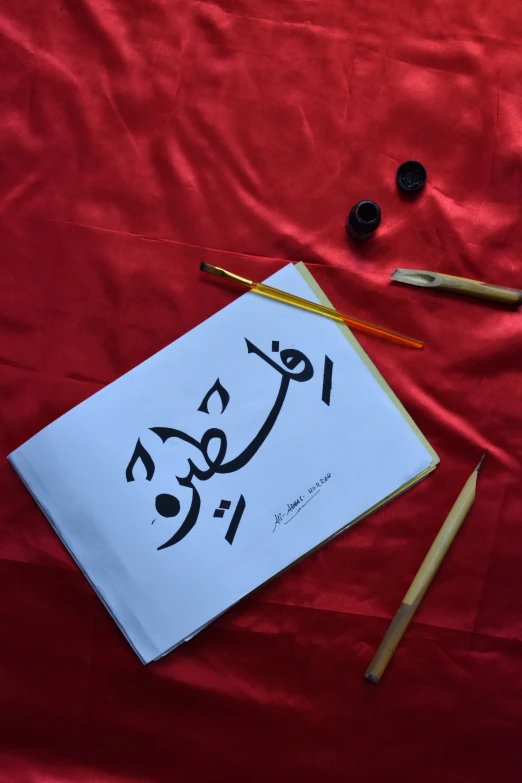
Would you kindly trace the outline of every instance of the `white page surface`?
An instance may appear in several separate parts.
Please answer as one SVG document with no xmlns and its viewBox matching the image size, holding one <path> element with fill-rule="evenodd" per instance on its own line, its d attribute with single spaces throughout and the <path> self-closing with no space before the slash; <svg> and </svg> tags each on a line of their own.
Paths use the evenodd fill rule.
<svg viewBox="0 0 522 783">
<path fill-rule="evenodd" d="M 250 292 L 41 431 L 11 455 L 10 460 L 144 663 L 157 658 L 198 630 L 237 601 L 429 467 L 433 459 L 333 321 Z M 317 301 L 301 275 L 290 264 L 267 281 L 272 285 Z M 331 391 L 326 380 L 331 367 Z"/>
</svg>

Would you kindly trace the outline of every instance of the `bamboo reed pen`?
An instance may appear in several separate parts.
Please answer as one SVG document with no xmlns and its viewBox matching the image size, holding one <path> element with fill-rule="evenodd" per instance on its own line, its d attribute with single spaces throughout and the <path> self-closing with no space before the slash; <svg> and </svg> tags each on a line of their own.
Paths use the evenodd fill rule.
<svg viewBox="0 0 522 783">
<path fill-rule="evenodd" d="M 253 292 L 330 318 L 344 323 L 349 327 L 367 334 L 374 335 L 405 346 L 419 349 L 423 349 L 423 342 L 388 329 L 339 312 L 332 308 L 308 300 L 264 284 L 252 281 L 223 269 L 204 263 L 200 263 L 200 270 L 214 275 L 218 277 L 241 285 L 249 289 Z"/>
<path fill-rule="evenodd" d="M 477 477 L 486 453 L 485 451 L 476 468 L 466 482 L 441 528 L 408 590 L 377 651 L 370 665 L 365 674 L 366 679 L 373 683 L 378 684 L 403 635 L 407 628 L 450 546 L 468 513 L 475 498 Z"/>
<path fill-rule="evenodd" d="M 396 269 L 389 279 L 393 281 L 410 285 L 441 290 L 508 305 L 518 306 L 522 301 L 522 290 L 514 289 L 465 278 L 458 277 L 446 274 L 424 270 Z"/>
</svg>

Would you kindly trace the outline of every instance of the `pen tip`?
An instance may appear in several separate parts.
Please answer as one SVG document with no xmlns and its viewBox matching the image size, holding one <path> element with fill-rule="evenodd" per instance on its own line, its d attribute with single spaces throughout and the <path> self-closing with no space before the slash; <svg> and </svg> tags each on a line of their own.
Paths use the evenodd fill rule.
<svg viewBox="0 0 522 783">
<path fill-rule="evenodd" d="M 480 469 L 485 457 L 487 453 L 487 450 L 485 450 L 475 470 L 478 473 Z"/>
</svg>

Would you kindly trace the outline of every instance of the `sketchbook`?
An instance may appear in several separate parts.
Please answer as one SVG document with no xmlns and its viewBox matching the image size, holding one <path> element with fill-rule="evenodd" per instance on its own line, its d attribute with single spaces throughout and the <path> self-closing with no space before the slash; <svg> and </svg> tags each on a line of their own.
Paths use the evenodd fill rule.
<svg viewBox="0 0 522 783">
<path fill-rule="evenodd" d="M 326 318 L 248 292 L 234 302 L 42 430 L 10 455 L 10 462 L 144 664 L 159 658 L 193 635 L 249 593 L 431 472 L 439 459 L 348 329 Z M 287 265 L 265 282 L 296 295 L 330 304 L 303 264 Z"/>
</svg>

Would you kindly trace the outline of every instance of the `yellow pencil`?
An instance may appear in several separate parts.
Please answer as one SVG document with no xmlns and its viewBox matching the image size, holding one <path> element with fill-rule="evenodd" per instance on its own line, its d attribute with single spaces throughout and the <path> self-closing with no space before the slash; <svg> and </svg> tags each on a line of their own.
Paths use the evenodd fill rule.
<svg viewBox="0 0 522 783">
<path fill-rule="evenodd" d="M 226 280 L 240 284 L 254 292 L 301 308 L 342 322 L 352 328 L 368 334 L 375 335 L 406 346 L 419 349 L 423 348 L 422 342 L 393 331 L 339 312 L 332 308 L 319 304 L 272 287 L 265 284 L 252 281 L 217 267 L 204 263 L 200 263 L 200 270 L 209 273 Z"/>
<path fill-rule="evenodd" d="M 476 468 L 468 479 L 453 506 L 426 556 L 386 633 L 370 665 L 365 674 L 366 679 L 373 683 L 378 684 L 392 656 L 417 609 L 441 563 L 470 509 L 475 498 L 477 477 L 486 453 L 485 451 Z"/>
</svg>

